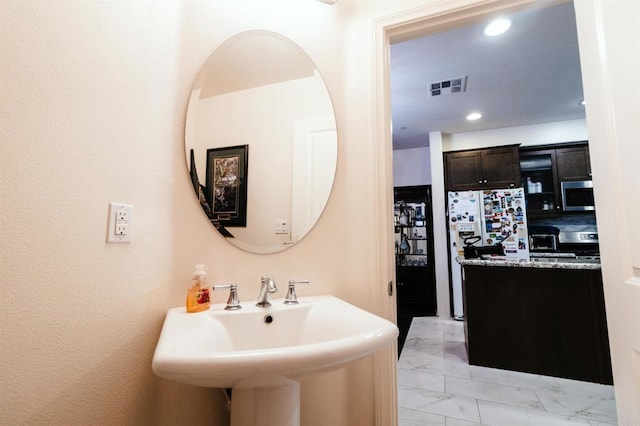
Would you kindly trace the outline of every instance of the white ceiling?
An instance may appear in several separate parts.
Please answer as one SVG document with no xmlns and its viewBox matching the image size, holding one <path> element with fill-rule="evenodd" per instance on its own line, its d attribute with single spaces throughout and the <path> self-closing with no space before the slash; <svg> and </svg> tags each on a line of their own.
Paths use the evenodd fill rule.
<svg viewBox="0 0 640 426">
<path fill-rule="evenodd" d="M 394 150 L 428 146 L 428 132 L 457 133 L 585 118 L 585 111 L 580 102 L 583 98 L 577 36 L 573 3 L 569 3 L 517 13 L 510 16 L 512 26 L 505 34 L 495 37 L 487 37 L 483 33 L 486 22 L 391 45 L 391 83 L 393 138 Z M 428 97 L 429 83 L 467 75 L 467 92 Z M 475 122 L 464 119 L 472 111 L 482 112 L 483 117 Z"/>
</svg>

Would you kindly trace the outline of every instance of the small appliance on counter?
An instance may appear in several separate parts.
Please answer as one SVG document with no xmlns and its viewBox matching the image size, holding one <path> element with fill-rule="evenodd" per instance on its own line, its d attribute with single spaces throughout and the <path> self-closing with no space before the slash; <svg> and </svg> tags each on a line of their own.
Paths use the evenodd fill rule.
<svg viewBox="0 0 640 426">
<path fill-rule="evenodd" d="M 560 231 L 555 237 L 555 241 L 556 248 L 552 250 L 546 249 L 542 246 L 546 245 L 543 234 L 533 234 L 529 237 L 532 241 L 531 261 L 553 260 L 553 259 L 572 262 L 600 263 L 599 244 L 598 235 L 597 231 Z M 531 227 L 530 227 L 530 233 L 539 232 Z M 534 244 L 538 245 L 534 249 Z"/>
<path fill-rule="evenodd" d="M 549 251 L 554 252 L 558 250 L 560 229 L 554 226 L 532 225 L 528 227 L 530 251 L 535 252 L 547 252 Z"/>
<path fill-rule="evenodd" d="M 564 252 L 570 252 L 575 254 L 577 258 L 588 260 L 600 260 L 598 231 L 566 231 L 564 232 L 560 232 L 558 237 L 559 245 L 559 251 Z"/>
<path fill-rule="evenodd" d="M 476 243 L 483 237 L 477 235 L 476 237 L 466 238 L 464 242 L 465 242 L 465 246 L 463 247 L 464 255 L 464 259 L 475 259 L 480 258 L 486 256 L 505 256 L 504 246 L 500 243 L 490 246 L 480 246 L 480 247 L 473 245 Z"/>
</svg>

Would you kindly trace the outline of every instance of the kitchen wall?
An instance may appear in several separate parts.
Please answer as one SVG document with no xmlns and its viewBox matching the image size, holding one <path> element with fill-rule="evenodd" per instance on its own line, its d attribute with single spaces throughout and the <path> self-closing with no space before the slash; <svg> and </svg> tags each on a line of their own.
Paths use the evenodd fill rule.
<svg viewBox="0 0 640 426">
<path fill-rule="evenodd" d="M 206 263 L 213 282 L 237 281 L 241 300 L 249 301 L 257 297 L 260 274 L 269 273 L 282 283 L 292 277 L 310 278 L 312 285 L 299 289 L 299 296 L 332 293 L 366 309 L 375 310 L 376 293 L 387 291 L 384 285 L 377 286 L 374 234 L 373 183 L 379 171 L 374 168 L 371 81 L 371 19 L 424 5 L 429 1 L 365 2 L 344 0 L 333 7 L 316 1 L 285 0 L 191 1 L 86 2 L 1 0 L 0 5 L 1 119 L 2 226 L 0 383 L 0 424 L 153 424 L 226 425 L 229 417 L 220 391 L 179 385 L 156 377 L 151 370 L 151 360 L 166 309 L 182 305 L 194 263 Z M 196 74 L 214 48 L 235 33 L 258 28 L 279 31 L 300 45 L 315 62 L 326 81 L 336 110 L 340 143 L 336 181 L 327 209 L 312 233 L 294 248 L 277 255 L 253 255 L 232 247 L 213 230 L 194 199 L 185 165 L 183 139 L 186 106 Z M 375 387 L 373 361 L 369 358 L 342 370 L 310 378 L 302 385 L 302 422 L 305 426 L 374 424 L 374 392 L 390 392 Z M 105 242 L 108 202 L 133 204 L 133 243 L 108 246 Z M 215 292 L 214 302 L 223 302 L 227 295 Z M 396 369 L 389 363 L 384 369 L 389 375 Z"/>
<path fill-rule="evenodd" d="M 431 160 L 429 147 L 419 148 L 397 150 L 393 150 L 393 181 L 394 187 L 420 185 L 429 185 L 432 183 L 430 162 Z"/>
<path fill-rule="evenodd" d="M 514 144 L 521 144 L 521 146 L 531 146 L 588 140 L 587 128 L 585 119 L 570 120 L 530 125 L 463 133 L 452 134 L 449 142 L 443 147 L 443 151 L 454 151 L 466 149 L 472 149 Z"/>
</svg>

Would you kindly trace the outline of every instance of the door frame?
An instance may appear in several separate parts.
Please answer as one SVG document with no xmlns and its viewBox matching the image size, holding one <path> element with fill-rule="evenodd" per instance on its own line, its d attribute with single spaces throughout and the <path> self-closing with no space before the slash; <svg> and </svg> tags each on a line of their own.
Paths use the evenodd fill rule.
<svg viewBox="0 0 640 426">
<path fill-rule="evenodd" d="M 373 193 L 376 210 L 376 259 L 378 267 L 376 273 L 377 283 L 374 299 L 380 313 L 388 318 L 396 318 L 396 307 L 395 292 L 389 297 L 386 292 L 389 283 L 395 282 L 395 266 L 393 260 L 393 211 L 393 178 L 391 122 L 390 73 L 389 55 L 391 43 L 410 39 L 463 26 L 491 16 L 528 8 L 545 7 L 570 1 L 566 0 L 537 1 L 533 0 L 437 0 L 428 5 L 391 16 L 375 19 L 372 24 L 373 60 L 373 88 L 372 131 L 375 141 L 372 145 L 372 156 L 377 174 Z M 395 351 L 388 351 L 377 356 L 375 372 L 376 426 L 396 425 L 398 413 L 397 398 L 397 367 L 397 358 L 391 359 Z M 578 35 L 587 32 L 590 26 L 598 27 L 599 15 L 583 13 L 582 17 L 578 16 Z M 592 80 L 583 82 L 585 92 L 603 90 L 609 94 L 611 90 L 600 74 Z M 602 96 L 597 100 L 602 103 L 598 106 L 598 111 L 609 112 L 615 110 L 613 96 Z M 595 128 L 605 133 L 610 133 L 616 122 L 606 121 L 601 124 L 593 124 Z M 598 51 L 591 54 L 590 61 L 606 62 L 605 51 Z M 592 163 L 599 163 L 602 169 L 615 158 L 596 158 L 592 154 Z M 603 174 L 597 177 L 598 185 L 605 187 L 614 181 Z M 589 40 L 589 45 L 602 43 L 605 36 L 601 33 L 595 35 L 596 41 Z M 599 215 L 611 213 L 610 209 L 603 205 L 598 205 Z M 597 0 L 582 7 L 599 9 Z M 614 276 L 605 274 L 605 299 L 607 296 L 608 276 Z M 626 407 L 633 417 L 633 407 Z M 616 387 L 616 400 L 619 401 L 619 391 Z M 617 374 L 614 364 L 614 381 Z M 622 408 L 618 401 L 618 411 Z M 594 117 L 593 112 L 588 118 Z"/>
<path fill-rule="evenodd" d="M 536 0 L 442 0 L 408 11 L 375 19 L 371 24 L 373 46 L 372 65 L 373 73 L 372 84 L 373 104 L 372 131 L 374 142 L 371 146 L 371 157 L 374 161 L 374 169 L 378 171 L 372 192 L 375 216 L 375 259 L 377 264 L 373 300 L 379 314 L 397 322 L 393 238 L 393 174 L 391 122 L 390 71 L 390 43 L 410 39 L 463 26 L 494 15 L 533 6 Z M 398 420 L 397 345 L 391 350 L 378 352 L 374 358 L 375 425 L 379 426 L 396 425 Z M 564 1 L 548 1 L 545 6 Z M 437 216 L 434 211 L 434 221 Z"/>
</svg>

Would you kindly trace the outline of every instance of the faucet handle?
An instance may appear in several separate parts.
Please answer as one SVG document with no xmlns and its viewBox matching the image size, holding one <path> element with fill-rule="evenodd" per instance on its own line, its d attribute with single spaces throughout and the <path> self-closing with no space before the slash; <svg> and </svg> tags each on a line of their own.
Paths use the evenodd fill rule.
<svg viewBox="0 0 640 426">
<path fill-rule="evenodd" d="M 297 281 L 293 280 L 289 280 L 288 285 L 288 289 L 284 304 L 290 304 L 288 305 L 298 304 L 297 295 L 296 296 L 295 285 L 298 284 L 308 284 L 311 282 L 308 280 L 303 280 Z"/>
<path fill-rule="evenodd" d="M 229 288 L 230 290 L 229 296 L 227 302 L 227 306 L 223 309 L 228 310 L 234 310 L 241 309 L 240 302 L 237 293 L 237 286 L 234 282 L 230 284 L 225 284 L 213 285 L 213 290 Z"/>
</svg>

